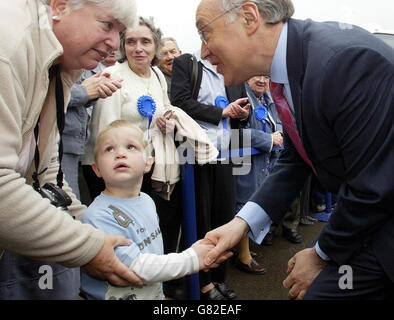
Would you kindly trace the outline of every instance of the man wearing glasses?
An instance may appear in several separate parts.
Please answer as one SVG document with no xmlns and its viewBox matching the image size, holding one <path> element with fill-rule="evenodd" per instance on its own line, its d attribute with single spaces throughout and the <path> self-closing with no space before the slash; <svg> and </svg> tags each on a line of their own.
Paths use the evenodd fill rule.
<svg viewBox="0 0 394 320">
<path fill-rule="evenodd" d="M 326 189 L 339 195 L 336 210 L 321 233 L 315 246 L 297 253 L 288 263 L 288 276 L 283 283 L 292 299 L 392 299 L 394 287 L 394 215 L 391 202 L 394 196 L 394 171 L 393 124 L 394 54 L 391 48 L 363 29 L 334 22 L 320 23 L 292 19 L 294 8 L 290 0 L 202 0 L 197 10 L 196 24 L 202 39 L 202 57 L 209 60 L 224 76 L 226 85 L 238 84 L 257 74 L 271 75 L 271 92 L 285 131 L 285 148 L 270 175 L 251 199 L 231 222 L 208 233 L 206 237 L 217 245 L 206 258 L 207 265 L 220 253 L 232 247 L 247 233 L 257 242 L 261 242 L 273 222 L 279 222 L 312 171 Z M 352 271 L 352 286 L 341 286 L 343 266 Z"/>
</svg>

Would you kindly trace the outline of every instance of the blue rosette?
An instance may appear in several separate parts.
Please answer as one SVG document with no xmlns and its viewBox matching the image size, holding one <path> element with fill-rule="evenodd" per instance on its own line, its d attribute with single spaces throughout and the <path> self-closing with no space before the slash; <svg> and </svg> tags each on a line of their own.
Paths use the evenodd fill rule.
<svg viewBox="0 0 394 320">
<path fill-rule="evenodd" d="M 262 105 L 258 105 L 255 109 L 255 111 L 254 111 L 256 119 L 262 122 L 264 127 L 264 132 L 266 132 L 266 121 L 268 117 L 268 111 L 266 107 Z"/>
<path fill-rule="evenodd" d="M 223 96 L 218 96 L 215 100 L 215 106 L 220 107 L 222 109 L 224 109 L 230 104 L 227 98 Z M 225 119 L 222 120 L 223 128 L 226 135 L 227 129 L 227 120 Z"/>
<path fill-rule="evenodd" d="M 140 114 L 144 117 L 148 118 L 149 120 L 149 127 L 150 127 L 153 117 L 156 111 L 156 104 L 153 98 L 149 96 L 145 95 L 139 98 L 137 103 L 137 107 Z"/>
<path fill-rule="evenodd" d="M 219 107 L 223 109 L 225 109 L 229 104 L 229 102 L 227 98 L 223 96 L 218 96 L 215 100 L 215 106 Z"/>
<path fill-rule="evenodd" d="M 260 121 L 265 122 L 268 116 L 268 111 L 266 107 L 261 105 L 260 105 L 255 108 L 255 115 L 256 119 Z"/>
</svg>

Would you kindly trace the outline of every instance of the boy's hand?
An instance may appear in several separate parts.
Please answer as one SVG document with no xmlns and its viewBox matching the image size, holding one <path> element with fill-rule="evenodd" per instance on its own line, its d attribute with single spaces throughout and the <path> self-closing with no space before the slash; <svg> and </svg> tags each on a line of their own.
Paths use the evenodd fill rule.
<svg viewBox="0 0 394 320">
<path fill-rule="evenodd" d="M 191 247 L 196 251 L 199 261 L 200 270 L 204 269 L 206 272 L 208 269 L 206 265 L 205 266 L 204 260 L 208 252 L 209 252 L 215 247 L 213 243 L 206 239 L 205 239 L 195 242 Z M 225 251 L 227 252 L 222 253 L 218 259 L 212 264 L 208 267 L 211 268 L 215 268 L 217 267 L 223 262 L 229 258 L 233 255 L 233 253 L 229 251 Z"/>
</svg>

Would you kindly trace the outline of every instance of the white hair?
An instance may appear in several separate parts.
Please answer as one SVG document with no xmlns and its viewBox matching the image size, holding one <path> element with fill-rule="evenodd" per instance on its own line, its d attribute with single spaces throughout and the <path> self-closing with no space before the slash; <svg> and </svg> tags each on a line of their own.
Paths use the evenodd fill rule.
<svg viewBox="0 0 394 320">
<path fill-rule="evenodd" d="M 173 42 L 177 50 L 180 51 L 178 44 L 175 38 L 171 37 L 166 37 L 161 39 L 161 44 L 160 42 L 161 47 L 164 46 L 166 41 L 170 41 Z"/>
<path fill-rule="evenodd" d="M 146 18 L 142 17 L 139 17 L 139 26 L 146 26 L 150 31 L 152 35 L 154 41 L 155 49 L 155 55 L 151 63 L 151 65 L 155 65 L 158 61 L 160 53 L 161 41 L 162 33 L 160 29 L 155 27 L 153 17 Z M 125 61 L 126 58 L 125 43 L 126 38 L 125 38 L 127 31 L 130 31 L 130 29 L 126 29 L 125 31 L 121 33 L 120 38 L 120 46 L 118 51 L 118 55 L 119 59 L 118 60 L 120 63 Z"/>
<path fill-rule="evenodd" d="M 135 28 L 138 22 L 137 9 L 136 5 L 135 0 L 67 0 L 70 4 L 72 10 L 77 10 L 82 8 L 89 2 L 100 6 L 109 11 L 114 17 L 117 20 L 121 23 L 127 28 Z M 40 0 L 49 5 L 52 0 Z"/>
</svg>

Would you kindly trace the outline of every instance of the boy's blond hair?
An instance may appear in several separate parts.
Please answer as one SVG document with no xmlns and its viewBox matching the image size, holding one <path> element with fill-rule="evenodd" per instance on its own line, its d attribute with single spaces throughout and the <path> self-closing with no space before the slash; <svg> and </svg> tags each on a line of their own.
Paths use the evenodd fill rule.
<svg viewBox="0 0 394 320">
<path fill-rule="evenodd" d="M 131 122 L 127 120 L 115 120 L 99 133 L 96 140 L 94 151 L 94 160 L 97 164 L 97 160 L 99 152 L 99 148 L 101 141 L 103 135 L 112 129 L 116 128 L 127 127 L 132 129 L 137 133 L 139 142 L 142 146 L 143 147 L 146 154 L 146 156 L 148 152 L 147 150 L 148 142 L 146 138 L 145 137 L 144 133 L 139 127 L 135 125 Z"/>
</svg>

